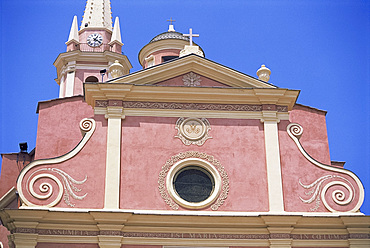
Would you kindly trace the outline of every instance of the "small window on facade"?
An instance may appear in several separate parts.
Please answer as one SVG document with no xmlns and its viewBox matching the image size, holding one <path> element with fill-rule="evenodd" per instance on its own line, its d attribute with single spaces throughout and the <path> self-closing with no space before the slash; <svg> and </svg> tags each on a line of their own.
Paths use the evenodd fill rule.
<svg viewBox="0 0 370 248">
<path fill-rule="evenodd" d="M 174 188 L 177 194 L 183 199 L 188 202 L 198 203 L 204 201 L 209 198 L 213 191 L 214 187 L 214 180 L 212 176 L 209 172 L 202 168 L 197 166 L 187 166 L 179 171 L 175 176 L 174 181 Z"/>
<path fill-rule="evenodd" d="M 162 63 L 165 62 L 178 58 L 178 56 L 163 56 L 162 59 Z"/>
<path fill-rule="evenodd" d="M 86 78 L 85 81 L 86 82 L 98 82 L 98 78 L 94 76 L 90 76 Z"/>
</svg>

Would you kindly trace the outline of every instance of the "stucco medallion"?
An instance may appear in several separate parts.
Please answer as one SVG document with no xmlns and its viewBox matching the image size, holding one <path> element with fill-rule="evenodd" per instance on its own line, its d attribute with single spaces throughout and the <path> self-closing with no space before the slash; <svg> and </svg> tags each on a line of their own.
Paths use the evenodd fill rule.
<svg viewBox="0 0 370 248">
<path fill-rule="evenodd" d="M 200 118 L 179 118 L 176 123 L 175 129 L 179 130 L 178 131 L 177 136 L 176 134 L 175 138 L 179 138 L 185 145 L 189 145 L 194 144 L 199 146 L 203 145 L 206 140 L 211 138 L 213 138 L 209 136 L 209 132 L 211 129 L 210 125 L 207 119 L 203 118 L 199 119 Z"/>
</svg>

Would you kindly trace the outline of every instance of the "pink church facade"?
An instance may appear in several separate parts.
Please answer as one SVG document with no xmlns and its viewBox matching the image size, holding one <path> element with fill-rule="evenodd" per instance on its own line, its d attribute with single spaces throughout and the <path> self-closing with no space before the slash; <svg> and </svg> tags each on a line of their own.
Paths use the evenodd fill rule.
<svg viewBox="0 0 370 248">
<path fill-rule="evenodd" d="M 118 18 L 113 28 L 105 23 L 93 22 L 101 17 L 92 11 L 91 18 L 85 17 L 79 32 L 74 19 L 67 45 L 67 52 L 60 54 L 56 60 L 60 98 L 39 103 L 37 110 L 39 116 L 36 147 L 33 153 L 24 155 L 23 169 L 19 175 L 14 169 L 19 163 L 19 154 L 3 154 L 1 185 L 0 215 L 2 223 L 0 239 L 4 247 L 26 248 L 33 247 L 120 247 L 124 248 L 239 247 L 368 247 L 370 243 L 369 227 L 370 219 L 359 211 L 364 198 L 364 189 L 357 175 L 343 168 L 343 163 L 331 161 L 325 119 L 326 112 L 296 103 L 299 94 L 298 90 L 283 89 L 268 83 L 269 72 L 264 67 L 258 79 L 205 59 L 203 50 L 196 45 L 188 46 L 190 40 L 172 29 L 155 37 L 139 52 L 139 59 L 144 69 L 130 74 L 131 65 L 127 57 L 121 54 L 121 41 Z M 106 81 L 101 82 L 99 70 L 104 65 Z M 96 1 L 104 10 L 106 1 Z M 95 1 L 87 1 L 87 8 Z M 98 81 L 90 81 L 92 75 Z"/>
</svg>

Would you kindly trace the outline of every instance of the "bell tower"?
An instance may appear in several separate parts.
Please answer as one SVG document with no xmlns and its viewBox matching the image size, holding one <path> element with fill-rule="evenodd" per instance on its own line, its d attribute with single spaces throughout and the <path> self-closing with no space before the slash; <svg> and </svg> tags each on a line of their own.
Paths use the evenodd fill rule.
<svg viewBox="0 0 370 248">
<path fill-rule="evenodd" d="M 109 67 L 113 64 L 119 63 L 122 67 L 119 73 L 122 76 L 128 74 L 132 66 L 127 57 L 123 55 L 121 50 L 123 45 L 120 31 L 119 18 L 115 17 L 114 27 L 112 27 L 112 16 L 110 0 L 87 0 L 83 18 L 81 24 L 80 29 L 78 29 L 77 16 L 74 16 L 68 39 L 66 52 L 59 54 L 53 65 L 57 68 L 57 75 L 56 82 L 60 85 L 59 98 L 74 96 L 83 94 L 83 82 L 100 82 L 109 80 L 112 76 L 109 72 Z"/>
</svg>

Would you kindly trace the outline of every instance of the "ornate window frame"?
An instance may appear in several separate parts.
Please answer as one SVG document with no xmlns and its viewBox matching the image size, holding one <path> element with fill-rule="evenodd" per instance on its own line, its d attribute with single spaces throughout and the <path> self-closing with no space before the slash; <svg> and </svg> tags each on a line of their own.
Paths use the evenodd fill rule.
<svg viewBox="0 0 370 248">
<path fill-rule="evenodd" d="M 167 191 L 170 197 L 178 204 L 186 208 L 193 209 L 197 209 L 204 208 L 208 206 L 214 202 L 221 193 L 222 185 L 222 180 L 220 175 L 217 169 L 210 163 L 204 160 L 197 158 L 187 158 L 176 163 L 172 166 L 167 175 L 166 179 L 166 183 Z M 211 194 L 206 200 L 199 202 L 195 203 L 193 202 L 189 202 L 181 198 L 177 193 L 174 187 L 174 179 L 177 173 L 184 168 L 190 166 L 196 166 L 201 168 L 207 171 L 211 176 L 214 184 L 213 190 Z"/>
</svg>

